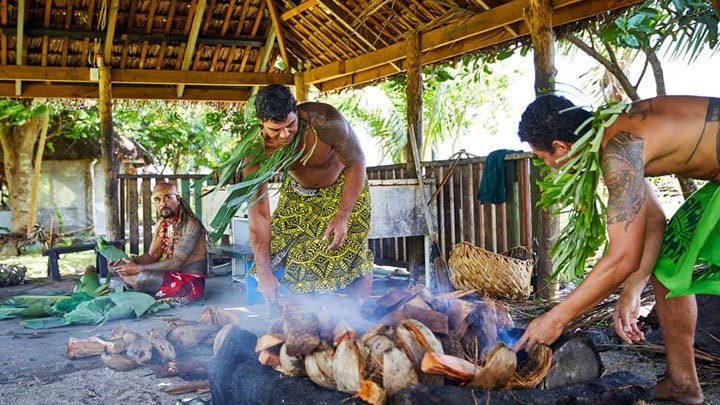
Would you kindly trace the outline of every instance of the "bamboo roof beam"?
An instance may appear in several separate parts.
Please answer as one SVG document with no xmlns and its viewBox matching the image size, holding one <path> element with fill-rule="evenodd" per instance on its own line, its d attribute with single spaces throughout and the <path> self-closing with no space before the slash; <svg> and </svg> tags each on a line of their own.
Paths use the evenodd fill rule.
<svg viewBox="0 0 720 405">
<path fill-rule="evenodd" d="M 482 13 L 459 21 L 455 23 L 422 34 L 423 56 L 423 64 L 432 63 L 439 61 L 429 57 L 437 49 L 436 54 L 445 54 L 447 58 L 460 55 L 479 48 L 466 49 L 460 52 L 465 47 L 457 46 L 470 38 L 483 35 L 485 39 L 474 43 L 485 47 L 514 38 L 504 29 L 505 25 L 519 23 L 517 31 L 520 36 L 528 35 L 527 27 L 522 22 L 522 11 L 527 3 L 527 0 L 515 0 Z M 305 84 L 315 84 L 322 92 L 359 84 L 392 75 L 393 69 L 387 67 L 388 63 L 402 61 L 406 54 L 406 43 L 397 43 L 362 56 L 317 67 L 305 72 Z M 554 3 L 553 24 L 557 26 L 582 19 L 608 10 L 608 5 L 597 2 L 588 2 L 576 4 L 579 0 L 559 0 Z M 613 2 L 613 7 L 618 8 L 636 4 L 640 0 L 618 0 Z M 506 32 L 498 34 L 498 30 Z"/>
<path fill-rule="evenodd" d="M 308 0 L 288 10 L 281 14 L 280 19 L 284 22 L 289 20 L 307 10 L 317 5 L 320 2 L 317 0 Z"/>
<path fill-rule="evenodd" d="M 473 0 L 478 4 L 486 11 L 490 10 L 490 8 L 486 2 L 487 1 L 481 0 Z M 509 24 L 502 27 L 506 30 L 512 35 L 515 37 L 519 36 L 516 30 L 514 30 Z"/>
<path fill-rule="evenodd" d="M 183 56 L 182 64 L 180 70 L 184 71 L 188 71 L 192 62 L 193 56 L 195 52 L 196 43 L 205 11 L 207 0 L 199 0 L 194 9 L 192 21 L 192 24 Z M 182 98 L 185 85 L 183 84 L 178 84 L 177 89 L 177 98 Z"/>
<path fill-rule="evenodd" d="M 347 21 L 351 21 L 351 17 L 347 11 L 340 7 L 334 2 L 331 0 L 318 0 L 319 4 L 327 10 L 342 26 L 353 34 L 371 50 L 375 50 L 379 49 L 375 45 L 368 30 L 361 28 L 356 29 Z M 401 70 L 397 65 L 391 64 L 399 73 Z M 377 40 L 377 35 L 375 39 Z"/>
<path fill-rule="evenodd" d="M 272 24 L 274 28 L 276 38 L 280 53 L 284 63 L 286 72 L 290 72 L 290 68 L 291 68 L 287 53 L 283 36 L 282 28 L 280 24 L 280 20 L 274 5 L 273 0 L 266 0 Z"/>
<path fill-rule="evenodd" d="M 145 33 L 149 35 L 152 33 L 153 24 L 156 11 L 159 4 L 159 0 L 152 0 L 150 4 L 150 8 L 148 12 L 147 23 L 146 22 Z M 138 66 L 141 70 L 145 65 L 145 61 L 149 44 L 149 40 L 144 40 L 142 44 L 139 63 Z"/>
<path fill-rule="evenodd" d="M 119 0 L 112 0 L 109 8 L 107 11 L 107 25 L 105 29 L 105 35 L 104 48 L 102 54 L 104 60 L 107 65 L 111 64 L 112 51 L 114 35 L 116 27 L 119 7 Z"/>
</svg>

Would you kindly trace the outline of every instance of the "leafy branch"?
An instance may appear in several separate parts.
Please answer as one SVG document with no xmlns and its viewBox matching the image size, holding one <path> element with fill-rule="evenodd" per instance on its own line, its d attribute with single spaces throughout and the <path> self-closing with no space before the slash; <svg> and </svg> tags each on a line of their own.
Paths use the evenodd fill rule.
<svg viewBox="0 0 720 405">
<path fill-rule="evenodd" d="M 553 262 L 553 272 L 551 279 L 561 275 L 567 280 L 581 279 L 585 273 L 585 264 L 588 258 L 594 256 L 598 249 L 606 241 L 606 205 L 597 195 L 598 184 L 602 175 L 599 153 L 605 129 L 613 124 L 615 120 L 620 114 L 629 110 L 630 105 L 622 103 L 611 103 L 599 109 L 576 129 L 575 134 L 578 135 L 586 131 L 573 145 L 569 153 L 564 159 L 563 166 L 556 170 L 548 170 L 546 175 L 538 184 L 543 193 L 538 204 L 544 210 L 556 204 L 560 207 L 551 213 L 555 216 L 567 213 L 568 219 L 551 251 Z"/>
</svg>

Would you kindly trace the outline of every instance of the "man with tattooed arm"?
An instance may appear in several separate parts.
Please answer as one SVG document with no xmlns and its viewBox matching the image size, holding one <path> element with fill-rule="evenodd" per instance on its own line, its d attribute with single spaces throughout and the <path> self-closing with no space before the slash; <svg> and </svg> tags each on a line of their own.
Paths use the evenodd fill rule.
<svg viewBox="0 0 720 405">
<path fill-rule="evenodd" d="M 207 244 L 206 231 L 187 203 L 180 195 L 175 184 L 166 182 L 158 182 L 153 190 L 152 197 L 158 217 L 152 242 L 148 252 L 132 260 L 123 260 L 111 263 L 114 272 L 119 275 L 123 282 L 132 289 L 154 295 L 157 298 L 171 298 L 180 303 L 196 300 L 203 298 L 207 265 Z"/>
<path fill-rule="evenodd" d="M 341 290 L 347 286 L 347 292 L 352 298 L 363 299 L 369 297 L 372 284 L 373 256 L 367 245 L 370 222 L 370 203 L 364 155 L 356 135 L 343 115 L 333 107 L 324 103 L 306 102 L 298 105 L 290 90 L 284 86 L 275 84 L 262 88 L 255 97 L 255 111 L 261 123 L 266 158 L 270 157 L 277 149 L 294 146 L 301 154 L 289 167 L 289 174 L 281 185 L 279 201 L 271 217 L 266 183 L 262 185 L 256 194 L 261 198 L 248 209 L 250 243 L 254 256 L 254 265 L 249 272 L 258 278 L 258 290 L 268 302 L 276 302 L 281 281 L 291 292 L 304 293 Z M 258 170 L 258 166 L 249 166 L 243 173 L 245 177 Z M 285 272 L 277 278 L 275 274 L 280 268 Z"/>
<path fill-rule="evenodd" d="M 694 294 L 720 294 L 720 224 L 720 99 L 689 96 L 663 96 L 634 103 L 628 111 L 620 114 L 604 132 L 599 155 L 604 181 L 609 193 L 607 208 L 608 247 L 604 254 L 578 287 L 553 309 L 532 321 L 514 349 L 530 349 L 536 344 L 552 344 L 561 334 L 565 326 L 604 299 L 622 284 L 623 288 L 613 315 L 617 334 L 628 343 L 645 339 L 637 324 L 641 292 L 651 277 L 655 293 L 657 310 L 665 344 L 667 358 L 666 375 L 656 384 L 655 399 L 694 404 L 703 402 L 703 394 L 696 372 L 693 347 L 697 308 Z M 562 167 L 573 144 L 580 137 L 573 132 L 594 115 L 560 96 L 546 95 L 539 97 L 526 108 L 519 126 L 520 139 L 528 142 L 537 156 L 556 169 Z M 668 223 L 658 199 L 644 178 L 670 174 L 708 181 L 706 185 L 688 198 Z"/>
</svg>

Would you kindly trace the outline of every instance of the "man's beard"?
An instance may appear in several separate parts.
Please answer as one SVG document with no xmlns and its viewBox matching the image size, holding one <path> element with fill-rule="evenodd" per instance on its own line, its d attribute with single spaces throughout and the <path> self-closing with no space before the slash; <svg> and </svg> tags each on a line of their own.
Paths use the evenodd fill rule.
<svg viewBox="0 0 720 405">
<path fill-rule="evenodd" d="M 167 207 L 163 207 L 162 209 L 161 207 L 159 214 L 161 217 L 166 219 L 175 216 L 175 213 L 171 208 Z"/>
</svg>

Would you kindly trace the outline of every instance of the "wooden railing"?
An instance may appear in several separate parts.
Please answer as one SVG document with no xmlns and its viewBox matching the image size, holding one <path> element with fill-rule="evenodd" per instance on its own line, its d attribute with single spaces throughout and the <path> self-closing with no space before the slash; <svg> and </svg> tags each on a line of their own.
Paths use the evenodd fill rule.
<svg viewBox="0 0 720 405">
<path fill-rule="evenodd" d="M 133 254 L 140 254 L 140 238 L 142 234 L 143 244 L 143 252 L 147 251 L 151 245 L 154 219 L 152 196 L 152 189 L 158 181 L 168 181 L 176 184 L 182 196 L 191 207 L 197 216 L 201 218 L 202 206 L 201 191 L 203 184 L 200 180 L 206 176 L 189 174 L 183 175 L 162 175 L 148 174 L 144 175 L 123 174 L 119 175 L 119 205 L 120 228 L 123 233 L 123 238 L 129 245 L 129 251 Z"/>
<path fill-rule="evenodd" d="M 438 189 L 435 198 L 437 209 L 438 239 L 441 251 L 446 259 L 450 250 L 459 242 L 466 241 L 494 252 L 501 252 L 515 246 L 524 246 L 533 247 L 533 231 L 532 222 L 535 203 L 533 197 L 536 192 L 532 179 L 536 174 L 531 160 L 533 155 L 528 153 L 506 155 L 505 164 L 506 203 L 500 204 L 481 203 L 476 199 L 487 159 L 483 157 L 427 162 L 422 163 L 424 177 L 434 179 Z M 396 238 L 371 241 L 371 248 L 375 254 L 376 260 L 401 263 L 414 262 L 413 257 L 418 250 L 415 245 L 422 242 L 416 238 Z M 368 167 L 368 178 L 373 179 L 390 179 L 406 177 L 405 165 Z"/>
<path fill-rule="evenodd" d="M 434 178 L 439 189 L 434 197 L 437 208 L 438 239 L 441 250 L 445 258 L 457 242 L 465 241 L 495 252 L 500 252 L 519 245 L 532 247 L 533 233 L 532 223 L 535 201 L 531 178 L 535 176 L 530 153 L 506 155 L 505 163 L 507 203 L 501 204 L 479 203 L 476 197 L 486 164 L 487 157 L 427 162 L 422 163 L 424 178 Z M 130 253 L 140 253 L 140 238 L 142 234 L 144 252 L 151 244 L 153 218 L 151 192 L 156 182 L 165 180 L 176 183 L 183 197 L 191 206 L 198 217 L 203 212 L 201 195 L 203 184 L 199 181 L 204 175 L 120 175 L 120 208 L 121 228 L 127 232 L 125 239 L 129 244 Z M 421 263 L 422 237 L 403 238 L 379 239 L 370 241 L 370 246 L 379 262 L 402 263 Z M 405 165 L 387 165 L 367 168 L 369 179 L 407 179 Z"/>
</svg>

